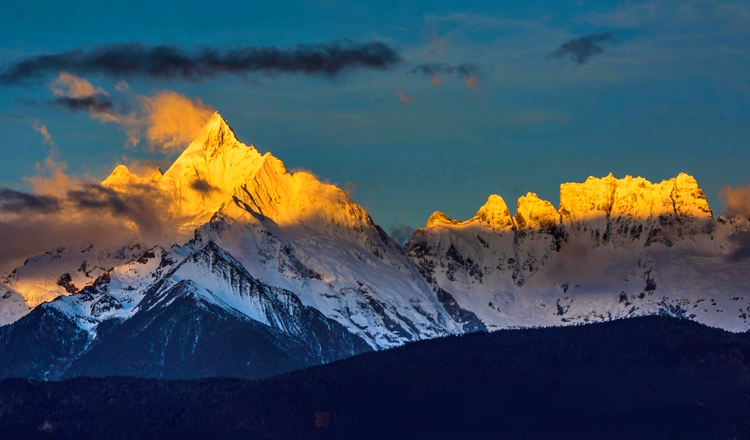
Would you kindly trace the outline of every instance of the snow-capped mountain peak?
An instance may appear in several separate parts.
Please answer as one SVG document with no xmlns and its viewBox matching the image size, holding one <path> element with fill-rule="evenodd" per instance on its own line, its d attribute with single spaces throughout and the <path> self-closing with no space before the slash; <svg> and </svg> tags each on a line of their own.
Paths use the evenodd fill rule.
<svg viewBox="0 0 750 440">
<path fill-rule="evenodd" d="M 528 229 L 533 230 L 556 228 L 560 223 L 560 215 L 550 202 L 541 199 L 534 193 L 529 192 L 526 196 L 519 197 L 517 205 L 515 219 L 516 226 L 521 230 Z"/>
<path fill-rule="evenodd" d="M 507 205 L 502 197 L 495 195 L 490 195 L 487 201 L 477 212 L 475 218 L 492 229 L 504 230 L 513 228 L 514 223 Z"/>
<path fill-rule="evenodd" d="M 429 218 L 425 226 L 428 228 L 438 225 L 444 224 L 449 225 L 459 223 L 443 213 L 436 210 Z"/>
<path fill-rule="evenodd" d="M 237 139 L 233 131 L 225 119 L 216 111 L 204 125 L 197 136 L 185 151 L 189 153 L 193 153 L 199 150 L 205 151 L 209 155 L 220 149 L 238 147 L 240 143 Z"/>
<path fill-rule="evenodd" d="M 136 176 L 125 167 L 118 167 L 104 183 L 119 191 L 141 190 L 144 185 L 151 185 L 155 197 L 159 197 L 180 231 L 195 232 L 196 240 L 183 245 L 177 242 L 169 261 L 181 260 L 195 248 L 215 243 L 233 256 L 249 275 L 270 288 L 293 292 L 305 307 L 312 307 L 374 348 L 390 347 L 412 340 L 460 332 L 458 327 L 403 251 L 382 229 L 375 225 L 367 212 L 337 186 L 322 182 L 309 172 L 289 172 L 281 161 L 269 153 L 262 155 L 254 148 L 238 141 L 226 121 L 216 112 L 204 126 L 197 137 L 162 175 Z M 210 292 L 210 298 L 222 298 L 236 310 L 256 310 L 258 305 L 242 304 L 250 298 L 222 295 L 225 284 L 211 278 L 223 276 L 214 272 L 201 274 L 184 266 L 177 275 L 166 275 L 163 268 L 153 273 L 156 278 L 171 279 L 179 275 L 181 281 L 194 283 L 191 289 Z M 76 285 L 76 290 L 55 286 L 45 300 L 77 292 L 82 286 Z M 107 265 L 103 270 L 108 274 L 118 274 L 118 268 Z M 141 290 L 149 288 L 140 282 L 133 289 Z M 53 274 L 47 284 L 58 281 Z M 255 319 L 251 312 L 247 319 Z M 86 322 L 97 322 L 93 317 Z"/>
<path fill-rule="evenodd" d="M 248 146 L 238 141 L 229 125 L 219 114 L 215 113 L 202 129 L 196 138 L 171 165 L 159 182 L 159 188 L 166 193 L 170 194 L 177 211 L 182 215 L 193 219 L 191 226 L 196 227 L 209 219 L 212 214 L 229 198 L 233 191 L 253 176 L 263 164 L 263 156 L 252 146 Z"/>
</svg>

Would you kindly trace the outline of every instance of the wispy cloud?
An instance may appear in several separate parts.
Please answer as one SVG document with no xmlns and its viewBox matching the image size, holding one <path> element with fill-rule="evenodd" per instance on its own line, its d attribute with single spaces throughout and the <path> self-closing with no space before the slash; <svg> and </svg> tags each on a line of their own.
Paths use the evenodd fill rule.
<svg viewBox="0 0 750 440">
<path fill-rule="evenodd" d="M 32 129 L 37 132 L 41 134 L 43 138 L 43 143 L 50 146 L 56 146 L 49 131 L 46 125 L 41 123 L 39 120 L 35 120 L 32 124 Z"/>
<path fill-rule="evenodd" d="M 648 0 L 639 2 L 624 2 L 609 10 L 600 10 L 583 14 L 573 20 L 579 24 L 588 24 L 602 27 L 628 29 L 634 35 L 617 50 L 624 61 L 636 68 L 646 65 L 659 68 L 649 70 L 663 76 L 712 78 L 723 83 L 729 84 L 746 93 L 750 93 L 747 64 L 750 60 L 747 50 L 747 42 L 750 35 L 750 3 L 743 0 L 712 1 L 696 0 L 673 1 L 669 0 Z"/>
<path fill-rule="evenodd" d="M 400 245 L 403 245 L 409 241 L 412 237 L 414 233 L 415 229 L 409 225 L 402 221 L 398 223 L 391 226 L 389 235 Z"/>
<path fill-rule="evenodd" d="M 146 139 L 148 148 L 155 151 L 171 152 L 178 151 L 195 138 L 199 131 L 215 110 L 197 98 L 193 99 L 169 90 L 160 91 L 151 96 L 141 95 L 129 99 L 136 101 L 127 106 L 136 109 L 128 112 L 116 110 L 112 95 L 100 87 L 96 87 L 84 78 L 62 71 L 56 80 L 49 85 L 55 96 L 52 102 L 53 106 L 71 111 L 87 111 L 92 118 L 100 121 L 117 123 L 127 135 L 126 145 L 131 146 L 140 145 L 142 137 Z"/>
<path fill-rule="evenodd" d="M 114 89 L 119 92 L 125 92 L 129 91 L 130 87 L 128 83 L 126 81 L 122 80 L 120 81 L 119 81 L 115 84 Z"/>
<path fill-rule="evenodd" d="M 445 73 L 450 74 L 455 73 L 463 77 L 467 77 L 476 72 L 476 67 L 470 64 L 463 64 L 453 65 L 446 63 L 424 63 L 418 65 L 412 69 L 412 73 L 420 73 L 431 77 L 433 75 L 437 73 Z"/>
<path fill-rule="evenodd" d="M 215 111 L 213 107 L 203 103 L 199 98 L 192 99 L 173 91 L 161 91 L 152 96 L 143 96 L 139 97 L 141 105 L 141 114 L 136 118 L 141 126 L 145 127 L 145 136 L 149 146 L 153 149 L 165 152 L 174 152 L 180 150 L 197 136 L 200 130 Z"/>
<path fill-rule="evenodd" d="M 720 196 L 725 203 L 725 211 L 727 215 L 731 217 L 739 215 L 750 219 L 750 184 L 746 186 L 739 185 L 736 187 L 727 186 L 720 191 Z"/>
<path fill-rule="evenodd" d="M 602 33 L 598 34 L 594 34 L 574 39 L 562 44 L 558 49 L 548 55 L 547 58 L 560 58 L 568 56 L 579 65 L 584 65 L 592 56 L 604 51 L 601 43 L 612 42 L 616 41 L 615 37 L 609 33 Z"/>
<path fill-rule="evenodd" d="M 648 0 L 638 2 L 632 1 L 624 2 L 609 10 L 599 10 L 583 14 L 575 20 L 580 23 L 585 22 L 600 26 L 623 28 L 635 28 L 640 29 L 655 28 L 667 31 L 678 29 L 687 30 L 699 28 L 710 28 L 719 33 L 748 32 L 747 25 L 750 18 L 750 4 L 744 1 L 730 0 L 721 1 L 689 0 L 676 1 L 672 0 Z M 716 25 L 723 26 L 718 29 Z"/>
<path fill-rule="evenodd" d="M 282 73 L 317 74 L 333 76 L 350 69 L 387 69 L 399 63 L 402 59 L 396 50 L 381 42 L 369 42 L 336 41 L 322 44 L 302 45 L 287 49 L 272 47 L 246 47 L 229 50 L 208 47 L 193 51 L 174 46 L 150 46 L 139 43 L 128 43 L 100 46 L 87 50 L 80 50 L 30 57 L 14 64 L 0 76 L 0 82 L 7 84 L 20 84 L 53 72 L 66 71 L 82 75 L 101 74 L 117 78 L 128 77 L 198 80 L 224 74 L 242 75 L 256 72 L 277 74 Z"/>
<path fill-rule="evenodd" d="M 464 12 L 454 12 L 444 15 L 426 15 L 425 20 L 433 25 L 441 23 L 455 23 L 465 28 L 486 30 L 487 29 L 501 29 L 517 31 L 521 29 L 531 30 L 548 28 L 548 17 L 543 17 L 537 20 L 515 19 L 499 15 L 493 15 L 479 14 Z"/>
<path fill-rule="evenodd" d="M 746 233 L 740 233 L 730 237 L 730 240 L 734 246 L 733 248 L 726 257 L 727 262 L 739 262 L 750 258 L 750 234 Z"/>
<path fill-rule="evenodd" d="M 475 77 L 476 69 L 474 65 L 465 63 L 453 65 L 446 63 L 421 63 L 412 69 L 410 73 L 417 74 L 422 74 L 430 79 L 430 85 L 437 87 L 442 85 L 442 75 L 445 74 L 449 75 L 456 74 L 460 77 L 466 79 L 466 85 L 474 88 L 477 84 L 476 75 Z"/>
<path fill-rule="evenodd" d="M 203 179 L 198 179 L 191 182 L 190 187 L 195 191 L 203 195 L 210 195 L 216 193 L 220 193 L 221 191 L 220 189 L 212 185 L 207 181 Z"/>
<path fill-rule="evenodd" d="M 396 93 L 397 99 L 401 102 L 405 104 L 410 104 L 413 102 L 413 98 L 407 95 L 406 93 L 399 89 Z"/>
<path fill-rule="evenodd" d="M 55 97 L 52 102 L 53 105 L 59 107 L 72 111 L 86 111 L 94 118 L 104 121 L 111 122 L 115 122 L 120 118 L 118 114 L 114 109 L 114 103 L 108 93 L 99 87 L 94 87 L 90 82 L 83 78 L 66 72 L 60 72 L 57 78 L 49 86 Z"/>
<path fill-rule="evenodd" d="M 65 164 L 58 161 L 53 150 L 45 162 L 39 166 L 37 175 L 27 179 L 34 189 L 29 193 L 0 187 L 0 241 L 3 245 L 0 249 L 0 268 L 7 269 L 28 257 L 59 246 L 94 244 L 105 246 L 120 246 L 133 241 L 158 243 L 183 237 L 175 227 L 179 222 L 174 218 L 174 213 L 165 207 L 169 206 L 165 194 L 155 185 L 137 179 L 132 182 L 120 182 L 116 188 L 101 185 L 88 179 L 70 176 L 65 173 Z"/>
</svg>

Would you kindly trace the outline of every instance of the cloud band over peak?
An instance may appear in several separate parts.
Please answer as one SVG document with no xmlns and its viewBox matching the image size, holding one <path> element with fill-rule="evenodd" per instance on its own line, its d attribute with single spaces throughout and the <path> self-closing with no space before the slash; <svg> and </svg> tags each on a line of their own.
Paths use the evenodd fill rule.
<svg viewBox="0 0 750 440">
<path fill-rule="evenodd" d="M 228 50 L 207 47 L 196 51 L 191 51 L 168 45 L 150 46 L 139 43 L 125 43 L 100 46 L 87 50 L 76 50 L 54 54 L 29 57 L 14 64 L 0 75 L 0 82 L 8 85 L 24 83 L 32 79 L 60 71 L 67 71 L 79 74 L 99 74 L 117 77 L 144 77 L 166 79 L 178 78 L 196 81 L 217 75 L 226 74 L 240 75 L 259 72 L 270 73 L 295 73 L 334 76 L 346 70 L 358 68 L 375 69 L 386 69 L 400 63 L 401 57 L 396 50 L 381 42 L 369 42 L 361 43 L 346 40 L 310 45 L 299 45 L 293 48 L 282 49 L 271 46 L 262 48 L 250 47 Z"/>
</svg>

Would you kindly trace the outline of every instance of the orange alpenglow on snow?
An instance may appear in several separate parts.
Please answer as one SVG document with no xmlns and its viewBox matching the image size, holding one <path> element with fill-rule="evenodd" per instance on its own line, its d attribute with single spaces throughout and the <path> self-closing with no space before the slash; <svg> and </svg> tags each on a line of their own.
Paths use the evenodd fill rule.
<svg viewBox="0 0 750 440">
<path fill-rule="evenodd" d="M 565 183 L 560 185 L 560 206 L 557 210 L 550 202 L 540 199 L 534 192 L 518 198 L 515 216 L 511 216 L 502 197 L 495 195 L 490 196 L 487 202 L 473 218 L 462 222 L 451 219 L 446 215 L 436 211 L 427 222 L 426 227 L 442 225 L 459 225 L 491 217 L 497 220 L 484 222 L 497 228 L 515 227 L 521 229 L 531 229 L 557 226 L 562 223 L 574 228 L 579 227 L 581 222 L 595 222 L 602 219 L 616 218 L 646 219 L 660 216 L 699 219 L 711 219 L 713 215 L 704 193 L 699 187 L 694 177 L 681 172 L 677 177 L 654 184 L 644 178 L 628 176 L 618 180 L 611 173 L 603 178 L 589 177 L 584 183 Z"/>
</svg>

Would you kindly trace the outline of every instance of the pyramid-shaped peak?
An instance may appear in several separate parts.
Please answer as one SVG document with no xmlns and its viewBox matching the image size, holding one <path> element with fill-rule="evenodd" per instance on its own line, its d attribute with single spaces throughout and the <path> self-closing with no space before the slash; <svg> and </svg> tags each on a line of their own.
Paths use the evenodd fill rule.
<svg viewBox="0 0 750 440">
<path fill-rule="evenodd" d="M 240 144 L 231 128 L 223 117 L 216 111 L 204 125 L 195 139 L 188 147 L 186 151 L 194 152 L 204 151 L 210 154 L 224 149 L 224 147 L 234 147 Z"/>
<path fill-rule="evenodd" d="M 164 178 L 160 182 L 161 186 L 175 195 L 179 202 L 181 213 L 191 214 L 195 212 L 203 213 L 214 208 L 213 203 L 206 205 L 206 196 L 226 196 L 254 176 L 263 163 L 263 159 L 256 149 L 239 142 L 227 122 L 216 111 L 203 126 L 195 139 L 182 154 L 178 157 L 164 174 Z M 220 198 L 216 197 L 217 203 L 221 202 Z M 208 192 L 204 191 L 205 187 L 211 190 Z"/>
<path fill-rule="evenodd" d="M 232 131 L 227 122 L 221 115 L 218 111 L 215 111 L 205 125 L 204 128 L 207 127 L 210 129 L 216 129 L 218 130 L 223 129 L 227 129 L 230 131 Z"/>
</svg>

